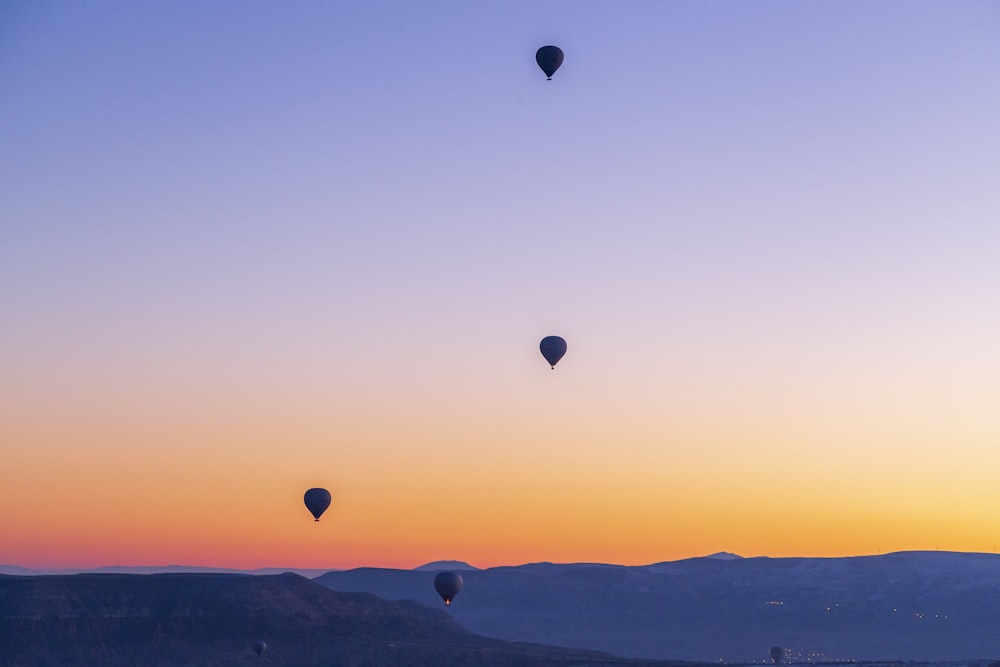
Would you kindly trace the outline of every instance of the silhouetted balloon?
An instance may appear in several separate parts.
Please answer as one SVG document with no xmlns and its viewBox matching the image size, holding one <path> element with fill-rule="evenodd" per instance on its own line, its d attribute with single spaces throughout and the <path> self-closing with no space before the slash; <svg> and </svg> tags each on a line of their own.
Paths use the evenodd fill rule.
<svg viewBox="0 0 1000 667">
<path fill-rule="evenodd" d="M 442 571 L 437 574 L 434 579 L 434 586 L 436 590 L 445 602 L 446 606 L 450 606 L 452 599 L 461 591 L 463 584 L 463 578 L 459 574 L 449 571 Z"/>
<path fill-rule="evenodd" d="M 548 45 L 539 48 L 536 54 L 536 61 L 538 65 L 546 75 L 549 80 L 562 64 L 564 57 L 562 50 L 555 46 Z"/>
<path fill-rule="evenodd" d="M 558 336 L 547 336 L 541 340 L 539 347 L 542 355 L 553 369 L 556 364 L 565 354 L 567 350 L 567 344 L 565 340 Z"/>
<path fill-rule="evenodd" d="M 780 664 L 784 657 L 784 649 L 779 646 L 773 646 L 770 650 L 770 656 L 774 664 Z"/>
<path fill-rule="evenodd" d="M 261 656 L 264 652 L 266 650 L 267 646 L 266 642 L 262 641 L 257 641 L 254 645 L 253 649 L 257 656 Z"/>
<path fill-rule="evenodd" d="M 304 501 L 307 508 L 317 521 L 330 505 L 332 500 L 330 492 L 323 488 L 311 488 L 305 492 Z"/>
</svg>

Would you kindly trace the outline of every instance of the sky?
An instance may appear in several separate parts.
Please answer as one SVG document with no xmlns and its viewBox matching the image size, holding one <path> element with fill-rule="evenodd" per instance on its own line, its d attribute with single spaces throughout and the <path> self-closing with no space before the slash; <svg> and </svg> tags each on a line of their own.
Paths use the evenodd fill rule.
<svg viewBox="0 0 1000 667">
<path fill-rule="evenodd" d="M 920 549 L 993 552 L 1000 539 L 1000 105 L 1000 3 L 968 1 L 666 2 L 198 2 L 0 0 L 0 563 L 40 568 L 178 564 L 226 567 L 406 567 L 453 558 L 481 567 L 539 561 L 642 564 L 728 551 L 748 556 L 843 556 Z M 334 503 L 317 524 L 305 509 L 302 494 L 315 485 L 330 489 Z M 560 45 L 566 61 L 550 82 L 535 66 L 535 49 Z M 569 352 L 553 371 L 540 356 L 537 342 L 552 334 L 566 338 Z"/>
</svg>

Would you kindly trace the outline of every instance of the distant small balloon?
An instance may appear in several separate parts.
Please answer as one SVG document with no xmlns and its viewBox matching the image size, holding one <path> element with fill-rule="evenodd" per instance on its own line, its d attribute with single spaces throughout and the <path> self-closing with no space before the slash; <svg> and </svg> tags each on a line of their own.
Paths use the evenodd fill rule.
<svg viewBox="0 0 1000 667">
<path fill-rule="evenodd" d="M 560 67 L 564 59 L 564 55 L 561 49 L 555 46 L 548 45 L 538 49 L 536 53 L 536 61 L 538 65 L 546 75 L 549 81 L 553 75 Z"/>
<path fill-rule="evenodd" d="M 554 367 L 565 354 L 567 350 L 567 344 L 565 340 L 558 336 L 547 336 L 541 340 L 539 347 L 542 355 L 554 370 Z"/>
<path fill-rule="evenodd" d="M 455 572 L 449 571 L 442 571 L 437 574 L 434 579 L 434 586 L 436 590 L 445 602 L 446 606 L 450 606 L 452 600 L 461 591 L 463 584 L 463 578 Z"/>
<path fill-rule="evenodd" d="M 257 641 L 254 645 L 253 649 L 257 656 L 261 656 L 266 650 L 267 646 L 266 642 L 262 641 Z"/>
<path fill-rule="evenodd" d="M 784 649 L 779 646 L 773 646 L 770 650 L 770 656 L 774 664 L 780 664 L 784 657 Z"/>
<path fill-rule="evenodd" d="M 320 516 L 327 510 L 331 503 L 332 499 L 330 492 L 323 488 L 311 488 L 305 492 L 304 501 L 307 508 L 314 517 L 315 521 L 319 521 Z"/>
</svg>

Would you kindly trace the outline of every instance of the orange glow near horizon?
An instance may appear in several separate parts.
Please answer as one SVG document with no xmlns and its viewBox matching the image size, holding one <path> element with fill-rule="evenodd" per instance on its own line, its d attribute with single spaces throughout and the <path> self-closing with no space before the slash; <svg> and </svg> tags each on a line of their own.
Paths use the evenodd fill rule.
<svg viewBox="0 0 1000 667">
<path fill-rule="evenodd" d="M 778 341 L 750 352 L 700 357 L 652 357 L 640 367 L 623 363 L 614 349 L 577 351 L 552 372 L 529 347 L 513 364 L 496 355 L 480 355 L 461 365 L 442 363 L 448 354 L 416 356 L 407 368 L 317 360 L 294 350 L 278 365 L 263 362 L 258 376 L 247 376 L 239 358 L 228 359 L 210 345 L 182 364 L 169 358 L 109 366 L 96 375 L 88 365 L 39 372 L 44 359 L 28 357 L 0 404 L 5 446 L 0 506 L 17 510 L 0 513 L 0 563 L 32 567 L 169 564 L 246 568 L 268 567 L 347 568 L 361 566 L 412 567 L 432 560 L 457 559 L 482 567 L 538 561 L 642 564 L 728 551 L 747 556 L 844 556 L 912 549 L 994 551 L 998 528 L 993 478 L 1000 421 L 981 383 L 955 381 L 944 390 L 924 377 L 929 367 L 897 360 L 869 377 L 870 358 L 810 358 Z M 319 523 L 312 522 L 301 496 L 312 485 L 330 489 L 334 503 Z M 936 373 L 939 382 L 955 371 L 950 366 Z M 780 351 L 784 365 L 765 362 Z"/>
<path fill-rule="evenodd" d="M 747 556 L 847 556 L 913 549 L 992 551 L 997 519 L 989 510 L 990 472 L 954 457 L 904 458 L 868 456 L 868 466 L 857 467 L 867 445 L 836 451 L 827 442 L 850 438 L 848 433 L 813 436 L 809 455 L 793 444 L 806 436 L 802 426 L 783 437 L 746 421 L 723 428 L 689 425 L 686 431 L 648 424 L 655 437 L 644 437 L 637 423 L 616 433 L 629 441 L 612 443 L 598 413 L 583 432 L 564 417 L 479 432 L 460 424 L 449 440 L 431 436 L 432 430 L 406 429 L 406 448 L 391 425 L 374 423 L 374 431 L 393 434 L 387 442 L 373 443 L 359 430 L 295 438 L 301 445 L 273 448 L 266 443 L 282 439 L 283 423 L 235 430 L 239 440 L 226 442 L 221 421 L 159 420 L 156 430 L 141 422 L 115 428 L 90 413 L 87 424 L 35 424 L 16 435 L 33 446 L 10 453 L 5 463 L 23 471 L 0 488 L 2 506 L 19 508 L 0 517 L 3 563 L 40 568 L 181 564 L 252 569 L 260 567 L 347 568 L 363 566 L 410 567 L 434 560 L 453 559 L 484 567 L 540 561 L 642 564 L 728 551 Z M 302 504 L 302 492 L 313 485 L 332 490 L 333 505 L 317 524 Z M 922 469 L 947 477 L 949 467 L 967 470 L 961 484 L 930 484 Z M 66 448 L 63 437 L 91 431 Z M 733 446 L 737 431 L 750 446 Z M 672 440 L 698 444 L 657 445 Z"/>
</svg>

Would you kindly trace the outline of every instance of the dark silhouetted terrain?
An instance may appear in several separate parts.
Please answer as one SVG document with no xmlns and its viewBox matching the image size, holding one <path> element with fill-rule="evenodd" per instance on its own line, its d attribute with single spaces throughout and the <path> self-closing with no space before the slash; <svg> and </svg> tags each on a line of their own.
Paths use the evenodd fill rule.
<svg viewBox="0 0 1000 667">
<path fill-rule="evenodd" d="M 413 569 L 417 571 L 430 571 L 435 572 L 445 570 L 459 571 L 472 570 L 476 570 L 480 569 L 462 561 L 457 561 L 449 560 L 447 561 L 436 561 L 424 564 Z"/>
<path fill-rule="evenodd" d="M 623 656 L 735 662 L 762 660 L 774 644 L 790 648 L 794 658 L 830 659 L 942 661 L 1000 657 L 1000 555 L 939 552 L 907 552 L 879 556 L 844 558 L 748 558 L 707 557 L 635 567 L 579 564 L 537 564 L 462 572 L 466 586 L 450 608 L 456 620 L 475 633 L 519 641 L 536 641 L 608 651 Z M 440 605 L 427 572 L 375 569 L 359 569 L 322 575 L 316 581 L 339 591 L 367 591 L 389 599 L 410 599 Z"/>
<path fill-rule="evenodd" d="M 442 611 L 410 602 L 390 602 L 365 593 L 338 593 L 295 574 L 261 576 L 216 574 L 113 575 L 86 574 L 67 576 L 0 576 L 0 665 L 7 667 L 136 667 L 279 665 L 305 667 L 406 665 L 443 667 L 460 666 L 609 667 L 613 665 L 638 667 L 669 664 L 630 661 L 595 652 L 507 642 L 473 635 Z M 257 640 L 267 641 L 267 651 L 259 659 L 251 649 Z"/>
</svg>

